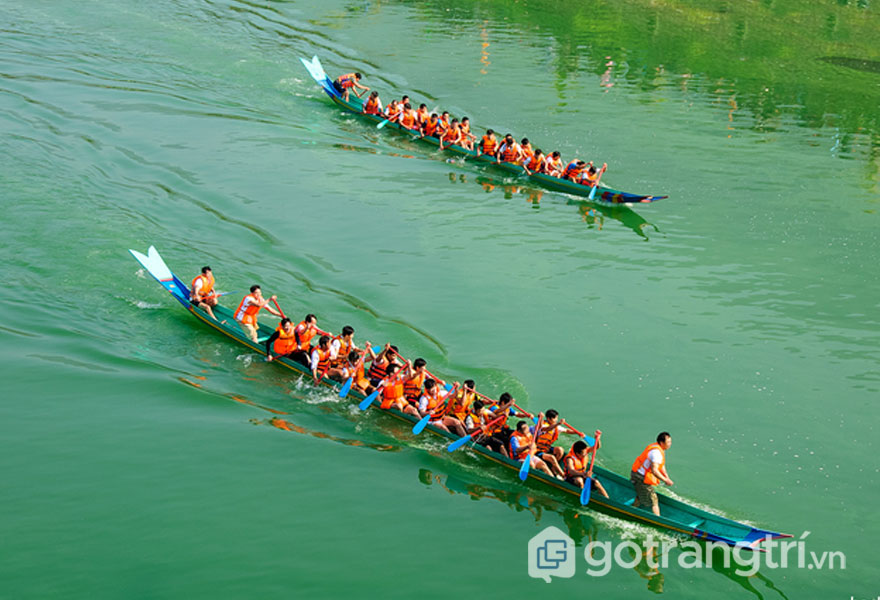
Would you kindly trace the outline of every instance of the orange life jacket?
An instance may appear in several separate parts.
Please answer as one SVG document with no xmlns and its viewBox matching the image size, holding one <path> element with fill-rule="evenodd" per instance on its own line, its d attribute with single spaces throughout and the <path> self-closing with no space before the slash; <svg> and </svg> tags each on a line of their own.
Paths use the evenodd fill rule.
<svg viewBox="0 0 880 600">
<path fill-rule="evenodd" d="M 448 404 L 445 404 L 440 398 L 437 387 L 436 385 L 431 392 L 425 391 L 423 395 L 427 398 L 426 411 L 432 414 L 431 420 L 436 420 L 442 418 L 447 413 Z"/>
<path fill-rule="evenodd" d="M 420 126 L 428 121 L 430 117 L 430 113 L 429 113 L 426 108 L 423 112 L 420 108 L 416 114 L 417 122 Z"/>
<path fill-rule="evenodd" d="M 558 426 L 549 431 L 544 430 L 537 436 L 536 443 L 536 452 L 548 452 L 552 446 L 558 439 L 559 435 Z"/>
<path fill-rule="evenodd" d="M 582 174 L 581 183 L 588 185 L 592 187 L 595 183 L 598 178 L 598 171 L 594 174 L 590 174 L 589 169 L 585 169 Z"/>
<path fill-rule="evenodd" d="M 336 358 L 332 361 L 334 366 L 344 365 L 346 361 L 347 363 L 349 353 L 352 351 L 353 344 L 346 342 L 344 338 L 340 337 L 336 339 L 339 341 L 339 345 L 337 353 Z"/>
<path fill-rule="evenodd" d="M 450 412 L 463 423 L 467 417 L 469 409 L 473 401 L 475 396 L 473 392 L 466 392 L 463 390 L 459 390 L 451 400 Z"/>
<path fill-rule="evenodd" d="M 659 443 L 655 442 L 647 446 L 645 449 L 634 462 L 631 470 L 634 472 L 638 472 L 645 464 L 648 459 L 648 455 L 652 450 L 656 449 L 660 451 L 662 457 L 660 462 L 657 466 L 661 473 L 665 463 L 665 452 Z M 646 485 L 658 485 L 660 482 L 650 469 L 645 468 L 644 481 Z"/>
<path fill-rule="evenodd" d="M 317 372 L 320 376 L 326 373 L 327 370 L 329 369 L 331 353 L 329 349 L 325 350 L 321 349 L 320 347 L 316 347 L 313 351 L 318 353 L 318 359 Z"/>
<path fill-rule="evenodd" d="M 404 111 L 400 121 L 400 124 L 407 128 L 411 129 L 415 127 L 416 121 L 416 116 L 415 112 L 411 109 Z"/>
<path fill-rule="evenodd" d="M 409 401 L 413 402 L 417 402 L 421 393 L 421 389 L 425 379 L 425 373 L 423 372 L 408 380 L 404 384 L 404 394 Z"/>
<path fill-rule="evenodd" d="M 430 136 L 435 136 L 441 126 L 439 119 L 428 119 L 424 124 L 424 134 Z"/>
<path fill-rule="evenodd" d="M 534 156 L 534 151 L 530 144 L 527 146 L 520 146 L 521 150 L 522 150 L 523 160 L 527 160 Z"/>
<path fill-rule="evenodd" d="M 532 172 L 540 172 L 543 161 L 543 157 L 539 158 L 533 155 L 532 154 L 525 163 L 525 166 Z"/>
<path fill-rule="evenodd" d="M 455 128 L 450 128 L 445 130 L 442 136 L 442 140 L 449 143 L 456 144 L 460 141 L 461 135 L 460 130 Z"/>
<path fill-rule="evenodd" d="M 215 282 L 213 274 L 209 273 L 210 274 L 199 274 L 192 280 L 191 287 L 193 291 L 191 298 L 195 301 L 200 301 L 206 297 L 211 295 L 213 291 Z M 196 295 L 196 282 L 201 280 L 202 284 L 201 290 Z"/>
<path fill-rule="evenodd" d="M 385 110 L 386 116 L 389 120 L 395 119 L 400 113 L 401 109 L 400 105 L 392 103 L 395 101 L 393 101 L 387 105 Z"/>
<path fill-rule="evenodd" d="M 481 149 L 484 154 L 494 155 L 497 147 L 497 139 L 490 138 L 488 135 L 483 135 L 481 141 Z"/>
<path fill-rule="evenodd" d="M 372 379 L 383 379 L 386 375 L 386 370 L 390 361 L 386 360 L 381 362 L 378 360 L 373 360 L 370 367 L 369 372 L 369 377 Z"/>
<path fill-rule="evenodd" d="M 532 439 L 530 435 L 521 433 L 517 431 L 511 435 L 510 446 L 511 456 L 516 460 L 523 460 L 529 452 Z M 518 443 L 518 449 L 514 452 L 513 443 L 513 439 L 516 439 Z"/>
<path fill-rule="evenodd" d="M 586 472 L 588 465 L 588 461 L 589 453 L 582 458 L 577 455 L 572 447 L 565 457 L 564 461 L 567 475 L 578 476 L 574 473 L 575 471 L 582 472 Z M 572 459 L 573 463 L 571 467 L 569 467 L 568 459 Z"/>
<path fill-rule="evenodd" d="M 560 171 L 562 167 L 562 163 L 561 159 L 553 159 L 549 156 L 547 156 L 544 162 L 545 168 L 545 172 L 549 173 L 552 171 Z"/>
<path fill-rule="evenodd" d="M 286 355 L 296 349 L 296 345 L 295 332 L 287 333 L 282 325 L 278 325 L 275 331 L 279 334 L 273 345 L 273 350 L 276 355 Z"/>
<path fill-rule="evenodd" d="M 504 148 L 501 155 L 501 160 L 505 162 L 512 162 L 516 160 L 519 148 L 515 141 L 511 144 L 507 144 Z"/>
<path fill-rule="evenodd" d="M 567 179 L 576 180 L 579 175 L 587 168 L 585 164 L 579 167 L 577 165 L 577 161 L 571 161 L 565 168 L 562 173 L 562 177 Z"/>
<path fill-rule="evenodd" d="M 234 318 L 238 321 L 244 324 L 257 325 L 257 314 L 262 307 L 262 306 L 256 298 L 254 294 L 248 294 L 241 301 L 236 311 Z M 249 297 L 253 301 L 245 308 L 245 302 Z"/>
<path fill-rule="evenodd" d="M 308 325 L 305 321 L 301 321 L 295 328 L 295 332 L 298 336 L 299 340 L 298 345 L 298 349 L 303 351 L 308 352 L 310 348 L 310 343 L 317 332 Z"/>
<path fill-rule="evenodd" d="M 366 114 L 379 114 L 381 107 L 380 101 L 378 97 L 368 98 L 364 104 L 363 111 Z"/>
<path fill-rule="evenodd" d="M 388 409 L 394 406 L 400 409 L 404 396 L 404 384 L 400 380 L 396 380 L 392 383 L 389 383 L 384 386 L 382 392 L 383 399 L 380 407 L 383 409 Z"/>
<path fill-rule="evenodd" d="M 354 84 L 356 80 L 356 75 L 353 71 L 353 73 L 346 74 L 341 76 L 337 79 L 337 83 L 344 89 L 350 88 L 354 87 Z"/>
<path fill-rule="evenodd" d="M 470 125 L 461 122 L 459 126 L 463 136 L 468 136 L 466 135 L 470 133 Z"/>
<path fill-rule="evenodd" d="M 354 381 L 360 388 L 365 389 L 369 386 L 369 380 L 366 378 L 363 363 L 358 365 L 354 375 Z"/>
</svg>

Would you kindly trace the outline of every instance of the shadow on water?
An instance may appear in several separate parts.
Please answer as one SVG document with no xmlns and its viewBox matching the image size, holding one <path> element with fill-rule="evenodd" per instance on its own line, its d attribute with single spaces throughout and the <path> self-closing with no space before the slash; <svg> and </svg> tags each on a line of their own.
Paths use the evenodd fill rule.
<svg viewBox="0 0 880 600">
<path fill-rule="evenodd" d="M 559 525 L 558 520 L 562 521 L 567 533 L 578 547 L 584 547 L 591 542 L 598 541 L 604 527 L 586 513 L 549 498 L 530 495 L 527 489 L 509 490 L 466 482 L 452 475 L 438 473 L 422 467 L 418 472 L 418 480 L 427 487 L 435 487 L 450 494 L 467 496 L 473 501 L 498 501 L 518 513 L 528 512 L 538 524 L 546 520 L 548 525 Z M 764 600 L 765 596 L 755 585 L 760 584 L 765 588 L 774 592 L 784 599 L 789 599 L 769 578 L 759 572 L 749 577 L 736 573 L 737 567 L 731 565 L 725 568 L 722 549 L 714 548 L 710 560 L 703 561 L 703 568 L 710 568 L 752 594 L 756 598 Z M 667 575 L 654 565 L 662 562 L 660 553 L 649 554 L 645 551 L 632 569 L 645 582 L 648 590 L 658 594 L 663 593 Z M 622 557 L 630 562 L 635 562 L 636 553 L 628 547 L 629 556 Z M 676 564 L 670 556 L 668 564 Z"/>
<path fill-rule="evenodd" d="M 583 199 L 577 199 L 566 197 L 566 204 L 577 207 L 579 217 L 587 225 L 588 229 L 602 230 L 606 219 L 617 221 L 645 240 L 649 240 L 648 233 L 652 231 L 659 233 L 659 229 L 626 205 L 608 205 Z M 527 204 L 531 205 L 534 209 L 538 209 L 543 196 L 550 193 L 544 190 L 481 175 L 475 177 L 472 181 L 481 186 L 486 193 L 501 192 L 506 199 L 512 199 L 517 196 L 522 196 Z M 466 174 L 449 172 L 449 183 L 466 183 L 471 181 Z"/>
</svg>

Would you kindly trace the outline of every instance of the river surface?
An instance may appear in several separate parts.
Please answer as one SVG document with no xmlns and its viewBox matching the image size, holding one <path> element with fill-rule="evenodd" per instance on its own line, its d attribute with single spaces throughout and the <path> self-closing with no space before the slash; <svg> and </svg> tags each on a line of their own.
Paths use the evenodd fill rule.
<svg viewBox="0 0 880 600">
<path fill-rule="evenodd" d="M 0 596 L 11 598 L 376 598 L 647 597 L 661 592 L 672 598 L 876 598 L 878 399 L 880 384 L 880 175 L 880 20 L 873 2 L 667 2 L 258 2 L 239 0 L 78 1 L 5 0 L 0 6 L 0 244 L 5 285 L 0 288 L 1 439 Z M 582 555 L 576 576 L 547 583 L 528 577 L 526 545 L 544 527 L 555 524 L 582 546 L 593 539 L 619 543 L 661 532 L 589 511 L 464 452 L 449 456 L 438 440 L 411 436 L 403 424 L 315 389 L 190 318 L 126 252 L 153 244 L 185 282 L 210 264 L 232 307 L 250 284 L 259 282 L 293 317 L 314 311 L 325 329 L 354 325 L 357 339 L 397 343 L 408 357 L 425 356 L 432 371 L 457 379 L 473 378 L 487 395 L 510 391 L 530 410 L 555 408 L 580 429 L 604 431 L 599 463 L 622 474 L 661 429 L 674 435 L 667 464 L 677 496 L 735 519 L 806 538 L 807 550 L 844 552 L 847 569 L 764 569 L 750 577 L 722 568 L 685 568 L 676 561 L 656 572 L 643 563 L 590 578 Z M 459 161 L 345 114 L 322 94 L 297 60 L 317 54 L 330 74 L 359 70 L 384 99 L 403 93 L 489 128 L 529 137 L 540 147 L 609 164 L 605 183 L 626 191 L 670 195 L 657 203 L 613 210 L 580 202 Z"/>
</svg>

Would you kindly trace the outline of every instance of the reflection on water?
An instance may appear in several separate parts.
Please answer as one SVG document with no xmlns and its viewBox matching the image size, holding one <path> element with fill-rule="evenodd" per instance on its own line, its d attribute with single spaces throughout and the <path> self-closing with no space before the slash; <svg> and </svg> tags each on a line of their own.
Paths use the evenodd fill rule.
<svg viewBox="0 0 880 600">
<path fill-rule="evenodd" d="M 529 512 L 538 524 L 549 516 L 555 521 L 546 524 L 558 526 L 557 517 L 561 519 L 568 534 L 578 547 L 584 547 L 591 542 L 608 537 L 600 523 L 583 512 L 547 497 L 531 496 L 526 488 L 507 490 L 463 481 L 452 475 L 442 474 L 421 467 L 418 472 L 418 480 L 426 486 L 435 486 L 451 495 L 462 494 L 474 501 L 498 501 L 518 513 Z M 703 563 L 707 567 L 727 578 L 761 600 L 766 598 L 754 584 L 759 583 L 765 588 L 773 591 L 786 600 L 787 596 L 767 577 L 759 572 L 751 576 L 737 575 L 735 567 L 724 567 L 724 555 L 722 549 L 716 548 L 711 552 L 711 564 Z M 655 565 L 662 564 L 662 552 L 651 549 L 643 553 L 633 570 L 637 576 L 645 581 L 648 590 L 658 594 L 663 593 L 667 574 L 660 571 Z M 625 546 L 628 556 L 623 556 L 624 561 L 633 562 L 636 557 L 635 551 Z M 670 555 L 668 565 L 677 565 L 677 559 Z M 611 540 L 614 544 L 620 538 L 615 534 Z"/>
<path fill-rule="evenodd" d="M 631 230 L 645 240 L 649 239 L 648 234 L 652 232 L 659 233 L 659 229 L 626 205 L 608 205 L 583 199 L 574 199 L 567 196 L 560 195 L 567 198 L 566 203 L 577 207 L 579 216 L 589 229 L 602 230 L 606 219 L 615 220 Z M 473 182 L 479 185 L 486 193 L 501 192 L 507 200 L 519 196 L 524 197 L 525 202 L 533 208 L 538 209 L 546 191 L 528 186 L 509 182 L 483 175 L 473 177 Z M 470 181 L 467 174 L 450 172 L 448 176 L 451 184 L 466 183 Z"/>
</svg>

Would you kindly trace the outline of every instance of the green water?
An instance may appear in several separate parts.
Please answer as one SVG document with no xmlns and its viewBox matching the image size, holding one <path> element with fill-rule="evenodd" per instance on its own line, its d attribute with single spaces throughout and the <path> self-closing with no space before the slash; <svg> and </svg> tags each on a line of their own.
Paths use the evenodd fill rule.
<svg viewBox="0 0 880 600">
<path fill-rule="evenodd" d="M 0 5 L 0 194 L 2 409 L 0 597 L 18 598 L 518 597 L 525 594 L 632 599 L 660 591 L 672 598 L 869 598 L 878 595 L 874 543 L 880 529 L 870 506 L 880 490 L 875 460 L 880 337 L 878 265 L 880 18 L 868 2 L 644 3 L 450 2 L 51 1 L 9 0 Z M 243 290 L 257 281 L 293 316 L 315 311 L 326 329 L 354 325 L 359 340 L 392 341 L 442 375 L 475 379 L 486 394 L 509 390 L 529 409 L 555 407 L 581 429 L 603 429 L 602 465 L 622 473 L 661 428 L 675 436 L 667 461 L 679 497 L 739 520 L 808 538 L 809 550 L 845 552 L 846 570 L 767 569 L 748 579 L 723 569 L 616 569 L 603 578 L 579 575 L 547 584 L 527 576 L 526 543 L 547 525 L 557 525 L 581 542 L 645 537 L 652 530 L 586 511 L 465 454 L 450 457 L 436 440 L 408 435 L 406 426 L 319 392 L 188 317 L 125 252 L 152 244 L 185 281 L 210 263 L 222 289 Z M 368 85 L 471 116 L 476 125 L 529 136 L 540 146 L 609 163 L 608 186 L 671 198 L 628 210 L 591 207 L 458 162 L 341 113 L 312 83 L 297 59 L 316 53 L 330 73 L 360 69 Z"/>
</svg>

